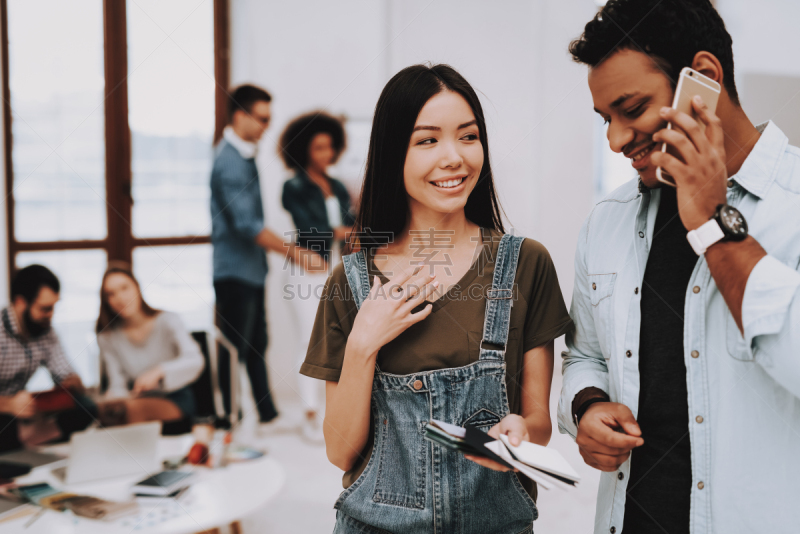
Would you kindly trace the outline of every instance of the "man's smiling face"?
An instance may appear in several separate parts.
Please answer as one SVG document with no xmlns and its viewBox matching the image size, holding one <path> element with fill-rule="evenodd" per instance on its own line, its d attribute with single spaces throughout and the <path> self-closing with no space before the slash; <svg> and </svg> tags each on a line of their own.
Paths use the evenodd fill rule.
<svg viewBox="0 0 800 534">
<path fill-rule="evenodd" d="M 590 70 L 588 80 L 595 111 L 600 114 L 608 125 L 607 136 L 611 149 L 628 157 L 644 183 L 650 189 L 660 185 L 656 178 L 656 167 L 650 164 L 650 153 L 662 148 L 651 140 L 653 134 L 667 126 L 658 111 L 665 106 L 671 106 L 674 92 L 669 79 L 653 58 L 641 52 L 628 49 L 623 49 L 612 54 L 609 58 Z"/>
</svg>

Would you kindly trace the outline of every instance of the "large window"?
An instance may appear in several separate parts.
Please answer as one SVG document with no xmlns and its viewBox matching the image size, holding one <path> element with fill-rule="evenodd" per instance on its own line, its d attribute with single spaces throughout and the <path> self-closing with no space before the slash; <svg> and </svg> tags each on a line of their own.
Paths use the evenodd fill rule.
<svg viewBox="0 0 800 534">
<path fill-rule="evenodd" d="M 191 328 L 207 328 L 212 322 L 213 299 L 209 237 L 208 182 L 213 154 L 212 145 L 225 123 L 225 100 L 228 83 L 227 0 L 98 0 L 48 1 L 1 0 L 3 40 L 3 70 L 6 195 L 10 271 L 36 262 L 47 266 L 58 275 L 63 286 L 54 322 L 71 361 L 89 385 L 97 382 L 97 358 L 93 330 L 99 307 L 99 283 L 108 260 L 131 262 L 150 304 L 179 312 Z M 39 375 L 31 387 L 46 386 L 46 379 Z"/>
</svg>

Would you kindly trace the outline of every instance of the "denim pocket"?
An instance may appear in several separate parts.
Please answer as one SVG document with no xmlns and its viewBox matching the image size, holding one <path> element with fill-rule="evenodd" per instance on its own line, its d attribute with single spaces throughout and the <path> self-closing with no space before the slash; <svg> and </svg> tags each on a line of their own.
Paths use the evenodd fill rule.
<svg viewBox="0 0 800 534">
<path fill-rule="evenodd" d="M 415 509 L 424 509 L 425 504 L 426 476 L 430 446 L 423 436 L 427 421 L 414 420 L 410 415 L 397 410 L 392 420 L 384 419 L 379 421 L 380 433 L 380 454 L 377 477 L 373 498 L 374 502 Z"/>
<path fill-rule="evenodd" d="M 592 274 L 588 275 L 588 279 L 590 288 L 590 297 L 592 306 L 597 307 L 605 299 L 609 298 L 613 293 L 614 285 L 616 277 L 616 273 L 609 273 L 605 274 Z"/>
<path fill-rule="evenodd" d="M 617 273 L 608 273 L 606 274 L 592 274 L 588 275 L 589 291 L 596 334 L 601 347 L 609 350 L 603 350 L 604 355 L 613 353 L 613 348 L 610 343 L 614 338 L 613 297 L 612 299 Z"/>
</svg>

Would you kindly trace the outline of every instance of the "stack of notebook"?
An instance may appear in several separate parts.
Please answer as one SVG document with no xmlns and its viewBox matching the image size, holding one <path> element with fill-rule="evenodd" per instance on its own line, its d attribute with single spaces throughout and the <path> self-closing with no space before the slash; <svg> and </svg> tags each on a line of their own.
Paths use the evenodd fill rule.
<svg viewBox="0 0 800 534">
<path fill-rule="evenodd" d="M 506 435 L 501 435 L 498 441 L 478 429 L 470 427 L 464 428 L 436 420 L 432 420 L 426 425 L 425 438 L 444 447 L 466 454 L 488 458 L 508 467 L 519 470 L 519 472 L 530 478 L 543 488 L 550 489 L 555 486 L 564 489 L 575 486 L 580 480 L 579 476 L 558 451 L 528 442 L 523 442 L 518 446 L 512 446 Z"/>
</svg>

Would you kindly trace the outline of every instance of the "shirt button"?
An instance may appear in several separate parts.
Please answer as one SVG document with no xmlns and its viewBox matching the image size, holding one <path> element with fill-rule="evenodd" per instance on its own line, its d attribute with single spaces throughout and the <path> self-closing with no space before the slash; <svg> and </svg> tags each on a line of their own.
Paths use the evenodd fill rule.
<svg viewBox="0 0 800 534">
<path fill-rule="evenodd" d="M 592 289 L 595 290 L 596 290 L 596 283 L 592 283 Z"/>
<path fill-rule="evenodd" d="M 626 351 L 626 355 L 628 358 L 632 357 L 632 352 L 629 350 Z"/>
<path fill-rule="evenodd" d="M 734 180 L 732 179 L 728 179 L 727 182 L 727 187 L 730 188 L 734 186 Z"/>
<path fill-rule="evenodd" d="M 693 350 L 691 353 L 691 357 L 694 358 L 698 358 L 699 356 L 699 352 L 697 350 Z"/>
<path fill-rule="evenodd" d="M 610 533 L 613 534 L 615 534 L 616 530 L 616 529 L 613 525 L 610 529 Z"/>
<path fill-rule="evenodd" d="M 413 385 L 414 389 L 416 390 L 420 390 L 423 386 L 422 382 L 420 380 L 416 380 Z"/>
<path fill-rule="evenodd" d="M 699 286 L 694 286 L 692 290 L 695 294 L 699 293 L 701 289 Z"/>
<path fill-rule="evenodd" d="M 698 489 L 702 490 L 704 488 L 704 484 L 701 480 L 697 485 Z"/>
<path fill-rule="evenodd" d="M 640 230 L 638 234 L 640 238 L 644 238 L 645 236 L 644 232 L 641 231 Z"/>
<path fill-rule="evenodd" d="M 620 472 L 619 474 L 618 472 L 618 478 L 619 480 L 623 480 L 624 478 L 624 473 Z"/>
<path fill-rule="evenodd" d="M 638 294 L 639 290 L 639 288 L 637 287 L 634 292 L 636 293 L 634 294 Z"/>
<path fill-rule="evenodd" d="M 698 415 L 696 418 L 696 422 L 699 424 L 703 422 L 703 417 Z"/>
</svg>

